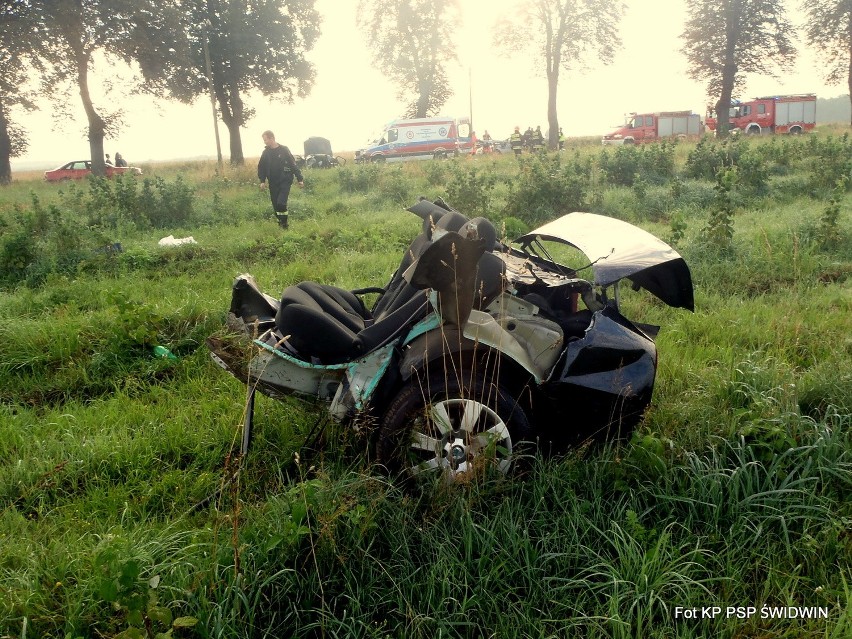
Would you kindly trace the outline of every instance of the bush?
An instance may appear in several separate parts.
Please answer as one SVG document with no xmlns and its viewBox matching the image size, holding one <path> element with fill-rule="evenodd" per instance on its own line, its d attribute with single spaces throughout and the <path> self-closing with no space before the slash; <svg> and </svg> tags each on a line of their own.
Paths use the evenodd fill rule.
<svg viewBox="0 0 852 639">
<path fill-rule="evenodd" d="M 398 166 L 384 171 L 380 182 L 379 192 L 382 197 L 391 201 L 396 204 L 405 205 L 409 204 L 414 187 L 410 178 L 403 172 L 402 167 Z"/>
<path fill-rule="evenodd" d="M 423 169 L 428 184 L 432 186 L 438 186 L 444 184 L 447 178 L 447 163 L 439 160 L 437 161 L 433 161 L 423 162 Z"/>
<path fill-rule="evenodd" d="M 32 210 L 20 213 L 16 222 L 0 238 L 0 285 L 14 286 L 24 280 L 29 286 L 39 286 L 53 273 L 70 275 L 76 273 L 81 264 L 96 255 L 113 242 L 95 230 L 85 228 L 68 216 L 64 215 L 55 204 L 44 208 L 37 197 L 32 196 Z"/>
<path fill-rule="evenodd" d="M 164 178 L 157 177 L 154 182 L 156 190 L 153 203 L 148 200 L 149 206 L 142 210 L 153 228 L 163 228 L 185 226 L 192 216 L 193 210 L 193 189 L 178 175 L 172 183 L 167 182 Z M 151 182 L 146 179 L 143 185 L 147 188 Z"/>
<path fill-rule="evenodd" d="M 497 175 L 489 169 L 475 166 L 463 167 L 454 161 L 450 171 L 451 177 L 446 190 L 448 202 L 455 208 L 471 217 L 488 215 L 493 197 L 493 191 L 497 181 Z"/>
<path fill-rule="evenodd" d="M 847 190 L 852 182 L 852 147 L 848 133 L 839 138 L 830 137 L 822 139 L 811 137 L 807 146 L 811 157 L 811 171 L 809 185 L 810 189 L 817 192 L 830 192 L 835 189 L 839 181 L 843 181 Z"/>
<path fill-rule="evenodd" d="M 633 144 L 618 146 L 611 157 L 609 150 L 605 148 L 601 153 L 599 160 L 599 164 L 606 182 L 613 185 L 632 186 L 639 170 L 640 162 L 640 153 L 638 148 Z"/>
<path fill-rule="evenodd" d="M 713 181 L 721 168 L 730 166 L 738 162 L 743 143 L 737 138 L 728 138 L 720 142 L 711 141 L 710 138 L 704 137 L 698 143 L 689 153 L 684 171 L 686 177 Z"/>
<path fill-rule="evenodd" d="M 378 185 L 381 175 L 381 167 L 376 164 L 362 164 L 353 168 L 347 167 L 341 167 L 336 173 L 336 177 L 340 185 L 342 191 L 349 193 L 354 193 L 358 192 L 365 193 L 373 189 Z"/>
<path fill-rule="evenodd" d="M 517 182 L 510 182 L 506 210 L 506 215 L 519 218 L 525 223 L 533 226 L 565 213 L 585 209 L 585 199 L 589 186 L 590 178 L 578 170 L 577 164 L 560 165 L 560 155 L 542 155 L 522 159 L 520 175 Z"/>
<path fill-rule="evenodd" d="M 740 154 L 736 164 L 737 168 L 737 185 L 743 192 L 749 195 L 764 195 L 767 191 L 770 170 L 768 164 L 760 151 L 749 148 L 744 148 Z"/>
<path fill-rule="evenodd" d="M 665 141 L 640 147 L 633 145 L 624 145 L 617 147 L 613 155 L 605 148 L 601 153 L 599 159 L 599 165 L 605 177 L 605 181 L 610 184 L 625 186 L 632 186 L 638 178 L 649 183 L 660 184 L 666 182 L 675 175 L 674 142 Z"/>
</svg>

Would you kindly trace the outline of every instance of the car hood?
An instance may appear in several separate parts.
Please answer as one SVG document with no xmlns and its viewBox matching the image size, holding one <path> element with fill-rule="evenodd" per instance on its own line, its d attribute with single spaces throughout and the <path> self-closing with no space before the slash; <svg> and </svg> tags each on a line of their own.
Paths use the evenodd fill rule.
<svg viewBox="0 0 852 639">
<path fill-rule="evenodd" d="M 561 242 L 577 248 L 589 258 L 594 275 L 595 284 L 607 286 L 625 278 L 644 288 L 671 306 L 694 310 L 693 286 L 689 269 L 685 261 L 672 247 L 653 235 L 631 224 L 617 219 L 591 213 L 575 212 L 563 216 L 524 235 L 516 240 L 525 249 L 537 239 Z"/>
</svg>

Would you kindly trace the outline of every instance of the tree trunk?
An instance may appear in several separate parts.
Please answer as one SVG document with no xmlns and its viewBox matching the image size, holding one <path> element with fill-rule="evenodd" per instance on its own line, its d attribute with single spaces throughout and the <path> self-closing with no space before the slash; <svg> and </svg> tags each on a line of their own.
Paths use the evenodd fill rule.
<svg viewBox="0 0 852 639">
<path fill-rule="evenodd" d="M 716 120 L 716 136 L 719 138 L 727 137 L 729 130 L 729 116 L 732 92 L 732 87 L 723 81 L 723 86 L 721 94 L 715 106 L 717 119 Z"/>
<path fill-rule="evenodd" d="M 87 53 L 78 58 L 77 66 L 78 84 L 82 101 L 88 122 L 88 135 L 93 175 L 102 177 L 106 175 L 104 151 L 104 141 L 105 123 L 94 108 L 88 88 L 88 65 L 89 57 Z"/>
<path fill-rule="evenodd" d="M 847 84 L 849 93 L 850 105 L 852 108 L 852 46 L 850 46 L 850 54 L 848 72 L 848 80 Z M 850 24 L 849 28 L 850 34 L 850 42 L 852 42 L 852 13 L 850 13 L 849 20 Z M 850 116 L 850 123 L 852 126 L 852 116 Z"/>
<path fill-rule="evenodd" d="M 427 117 L 429 97 L 428 94 L 420 93 L 417 101 L 417 105 L 415 114 L 415 118 L 423 118 Z"/>
<path fill-rule="evenodd" d="M 548 101 L 547 114 L 549 131 L 548 140 L 548 149 L 553 150 L 558 148 L 558 131 L 559 127 L 558 123 L 557 106 L 558 72 L 549 74 L 548 81 Z"/>
<path fill-rule="evenodd" d="M 233 166 L 243 166 L 245 162 L 244 160 L 241 139 L 241 133 L 239 123 L 238 125 L 234 119 L 230 119 L 230 121 L 225 123 L 229 132 L 230 164 Z"/>
<path fill-rule="evenodd" d="M 847 13 L 847 42 L 850 50 L 849 55 L 848 68 L 847 85 L 849 93 L 850 105 L 852 108 L 852 12 Z M 850 123 L 852 126 L 852 116 L 850 116 Z"/>
<path fill-rule="evenodd" d="M 228 130 L 230 155 L 229 161 L 232 166 L 240 166 L 244 165 L 244 159 L 241 140 L 240 119 L 236 117 L 232 111 L 230 104 L 220 98 L 219 103 L 222 120 Z"/>
<path fill-rule="evenodd" d="M 721 92 L 716 107 L 717 120 L 716 129 L 716 135 L 720 138 L 727 137 L 730 128 L 729 117 L 732 95 L 738 68 L 736 61 L 736 50 L 740 32 L 740 11 L 739 3 L 734 3 L 726 12 L 724 62 L 722 73 Z"/>
<path fill-rule="evenodd" d="M 422 79 L 418 84 L 418 96 L 416 104 L 416 111 L 414 117 L 417 118 L 423 118 L 427 117 L 429 107 L 431 83 Z"/>
<path fill-rule="evenodd" d="M 0 102 L 0 185 L 9 185 L 11 182 L 11 168 L 10 164 L 11 150 L 11 140 L 8 131 L 8 123 L 5 111 L 2 102 Z"/>
</svg>

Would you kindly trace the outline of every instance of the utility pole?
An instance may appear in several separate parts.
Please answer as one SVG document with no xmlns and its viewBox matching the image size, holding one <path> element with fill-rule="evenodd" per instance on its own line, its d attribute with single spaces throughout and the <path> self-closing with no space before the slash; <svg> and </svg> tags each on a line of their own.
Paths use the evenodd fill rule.
<svg viewBox="0 0 852 639">
<path fill-rule="evenodd" d="M 469 112 L 471 132 L 474 130 L 473 123 L 473 109 L 472 86 L 472 68 L 473 67 L 469 66 Z"/>
<path fill-rule="evenodd" d="M 209 20 L 205 20 L 203 27 L 203 47 L 208 85 L 209 89 L 214 126 L 215 137 L 217 153 L 217 163 L 220 170 L 223 166 L 223 161 L 218 126 L 218 120 L 215 96 L 213 85 L 211 65 L 208 43 L 208 27 L 210 24 Z"/>
</svg>

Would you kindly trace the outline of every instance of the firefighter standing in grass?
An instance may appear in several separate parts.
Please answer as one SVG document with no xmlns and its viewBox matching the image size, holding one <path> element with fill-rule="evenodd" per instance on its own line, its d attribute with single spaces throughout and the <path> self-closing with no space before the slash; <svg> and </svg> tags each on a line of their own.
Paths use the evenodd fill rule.
<svg viewBox="0 0 852 639">
<path fill-rule="evenodd" d="M 515 156 L 520 157 L 522 152 L 523 144 L 523 137 L 519 130 L 517 125 L 509 139 L 511 148 L 515 155 Z"/>
<path fill-rule="evenodd" d="M 558 140 L 558 147 L 560 151 L 564 149 L 565 137 L 562 130 L 562 127 L 559 127 Z"/>
<path fill-rule="evenodd" d="M 533 153 L 541 153 L 544 149 L 544 142 L 543 135 L 541 131 L 540 126 L 537 126 L 531 137 L 532 149 Z"/>
<path fill-rule="evenodd" d="M 287 147 L 277 143 L 273 132 L 268 130 L 261 134 L 265 147 L 260 159 L 257 172 L 261 185 L 261 189 L 267 188 L 267 181 L 271 200 L 281 228 L 288 229 L 288 197 L 295 176 L 297 182 L 300 187 L 304 186 L 303 176 L 296 164 L 293 155 Z"/>
</svg>

